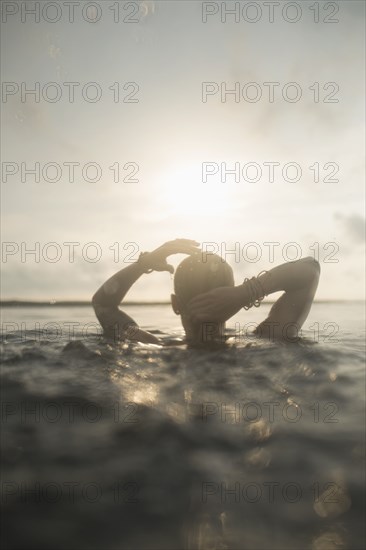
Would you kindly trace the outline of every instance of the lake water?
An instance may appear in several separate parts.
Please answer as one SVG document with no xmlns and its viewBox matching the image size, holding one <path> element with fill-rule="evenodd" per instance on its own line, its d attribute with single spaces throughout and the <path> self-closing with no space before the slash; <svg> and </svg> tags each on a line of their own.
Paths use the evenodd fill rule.
<svg viewBox="0 0 366 550">
<path fill-rule="evenodd" d="M 192 350 L 174 344 L 167 347 L 127 344 L 116 347 L 102 341 L 91 307 L 32 307 L 3 309 L 2 372 L 2 494 L 4 547 L 10 550 L 222 550 L 227 549 L 250 550 L 356 550 L 364 548 L 364 392 L 364 303 L 314 303 L 300 342 L 286 345 L 254 339 L 249 332 L 267 315 L 270 305 L 240 313 L 227 324 L 232 344 L 222 350 Z M 183 336 L 179 319 L 168 306 L 126 306 L 125 310 L 145 329 L 179 338 Z"/>
</svg>

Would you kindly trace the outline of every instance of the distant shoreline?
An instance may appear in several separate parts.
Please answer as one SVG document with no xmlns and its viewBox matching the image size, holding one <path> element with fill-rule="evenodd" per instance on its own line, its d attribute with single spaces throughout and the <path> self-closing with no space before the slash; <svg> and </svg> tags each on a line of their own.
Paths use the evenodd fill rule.
<svg viewBox="0 0 366 550">
<path fill-rule="evenodd" d="M 50 302 L 42 301 L 29 301 L 7 300 L 5 301 L 0 301 L 0 307 L 92 307 L 91 301 L 48 301 Z M 168 305 L 171 303 L 167 301 L 142 302 L 126 301 L 122 304 L 127 305 L 139 306 L 150 305 Z"/>
<path fill-rule="evenodd" d="M 42 301 L 32 301 L 10 300 L 0 301 L 0 307 L 4 308 L 21 307 L 92 307 L 91 301 L 54 301 L 50 302 Z M 123 303 L 124 306 L 155 306 L 170 305 L 170 301 L 153 301 L 147 302 L 125 301 Z M 315 300 L 314 303 L 324 304 L 335 303 L 364 303 L 364 300 Z M 272 304 L 276 300 L 266 300 L 264 303 Z"/>
</svg>

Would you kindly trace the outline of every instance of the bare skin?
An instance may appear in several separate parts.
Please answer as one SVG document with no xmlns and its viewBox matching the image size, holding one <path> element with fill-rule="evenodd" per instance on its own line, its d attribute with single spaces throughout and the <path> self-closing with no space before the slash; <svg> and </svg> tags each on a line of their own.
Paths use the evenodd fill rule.
<svg viewBox="0 0 366 550">
<path fill-rule="evenodd" d="M 174 254 L 193 254 L 200 251 L 198 242 L 186 239 L 177 239 L 166 243 L 152 252 L 145 254 L 135 263 L 119 271 L 105 282 L 93 296 L 92 303 L 97 317 L 102 326 L 106 337 L 121 340 L 125 339 L 144 343 L 161 344 L 161 341 L 152 334 L 139 328 L 136 322 L 118 307 L 133 284 L 145 273 L 152 271 L 167 271 L 174 274 L 174 267 L 167 263 L 167 257 Z M 280 291 L 285 291 L 273 305 L 267 318 L 256 328 L 255 333 L 261 338 L 294 341 L 309 313 L 319 281 L 320 269 L 319 263 L 310 257 L 280 265 L 261 275 L 259 279 L 265 296 Z M 200 342 L 210 340 L 210 335 L 214 338 L 223 336 L 226 322 L 242 308 L 250 304 L 250 287 L 246 283 L 235 286 L 220 287 L 195 297 L 187 304 L 180 304 L 177 296 L 171 296 L 173 310 L 180 316 L 189 342 Z M 206 326 L 211 326 L 210 330 L 203 330 Z M 214 325 L 215 331 L 211 330 Z"/>
<path fill-rule="evenodd" d="M 268 271 L 258 278 L 266 296 L 278 291 L 284 291 L 283 295 L 274 303 L 267 318 L 256 328 L 255 333 L 259 336 L 271 339 L 279 339 L 290 340 L 296 338 L 309 313 L 319 281 L 320 269 L 319 263 L 309 256 L 300 260 L 283 264 Z M 243 307 L 249 304 L 250 299 L 247 285 L 243 284 L 232 287 L 220 287 L 192 299 L 188 305 L 193 319 L 204 321 L 211 321 L 224 322 L 233 316 Z"/>
<path fill-rule="evenodd" d="M 161 341 L 152 334 L 139 328 L 136 322 L 118 307 L 132 285 L 145 273 L 149 270 L 174 273 L 174 266 L 167 264 L 167 257 L 174 254 L 191 254 L 196 253 L 200 250 L 196 241 L 185 239 L 177 239 L 174 241 L 169 241 L 152 252 L 146 254 L 137 262 L 119 271 L 105 282 L 94 295 L 92 299 L 92 303 L 97 317 L 103 328 L 105 337 L 115 339 L 126 339 L 146 343 L 161 344 Z"/>
</svg>

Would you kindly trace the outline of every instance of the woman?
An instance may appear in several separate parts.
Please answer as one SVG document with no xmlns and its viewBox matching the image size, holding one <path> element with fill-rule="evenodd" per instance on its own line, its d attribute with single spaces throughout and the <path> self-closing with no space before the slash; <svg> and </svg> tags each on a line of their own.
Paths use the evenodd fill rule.
<svg viewBox="0 0 366 550">
<path fill-rule="evenodd" d="M 299 331 L 309 313 L 319 281 L 320 269 L 319 263 L 310 257 L 280 265 L 253 278 L 235 286 L 232 269 L 225 260 L 214 254 L 204 253 L 199 249 L 199 243 L 185 238 L 167 242 L 152 252 L 141 253 L 138 261 L 119 271 L 105 282 L 93 296 L 92 303 L 97 317 L 103 328 L 105 337 L 117 340 L 129 340 L 146 343 L 161 344 L 162 342 L 152 334 L 139 328 L 136 322 L 118 307 L 132 285 L 144 274 L 154 271 L 167 271 L 174 274 L 174 268 L 167 263 L 167 257 L 174 254 L 185 254 L 189 256 L 178 266 L 174 279 L 175 294 L 171 295 L 172 306 L 175 313 L 180 315 L 188 344 L 201 344 L 210 341 L 223 341 L 226 322 L 242 308 L 248 309 L 254 305 L 258 306 L 264 297 L 278 291 L 284 291 L 283 295 L 274 303 L 267 318 L 254 331 L 258 337 L 291 341 L 298 338 Z"/>
</svg>

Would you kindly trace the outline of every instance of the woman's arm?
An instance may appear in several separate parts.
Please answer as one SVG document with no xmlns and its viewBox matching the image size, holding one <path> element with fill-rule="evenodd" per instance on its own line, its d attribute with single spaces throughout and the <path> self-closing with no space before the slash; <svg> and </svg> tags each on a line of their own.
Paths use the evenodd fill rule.
<svg viewBox="0 0 366 550">
<path fill-rule="evenodd" d="M 268 271 L 258 277 L 259 285 L 253 286 L 250 281 L 235 287 L 226 287 L 218 288 L 194 298 L 189 305 L 192 317 L 201 321 L 225 321 L 237 313 L 241 308 L 250 306 L 253 299 L 253 288 L 258 289 L 258 295 L 254 297 L 259 299 L 262 290 L 264 296 L 279 291 L 285 292 L 274 304 L 267 319 L 257 327 L 256 333 L 261 336 L 281 338 L 285 330 L 287 337 L 292 338 L 295 330 L 299 331 L 310 310 L 318 283 L 320 271 L 319 263 L 310 257 L 296 261 L 283 264 Z"/>
<path fill-rule="evenodd" d="M 168 271 L 174 274 L 174 267 L 167 264 L 167 257 L 172 254 L 179 253 L 191 254 L 196 253 L 198 249 L 196 241 L 184 239 L 178 239 L 167 243 L 150 253 L 145 253 L 141 255 L 138 261 L 119 271 L 111 277 L 97 290 L 92 299 L 92 303 L 97 317 L 103 328 L 105 337 L 116 339 L 127 339 L 148 343 L 159 343 L 159 340 L 153 335 L 140 329 L 135 321 L 118 307 L 132 285 L 145 273 L 149 273 L 152 271 Z"/>
<path fill-rule="evenodd" d="M 92 303 L 101 305 L 108 307 L 118 306 L 132 285 L 145 273 L 145 269 L 141 262 L 138 261 L 121 270 L 108 279 L 97 291 L 92 298 Z"/>
<path fill-rule="evenodd" d="M 139 261 L 121 270 L 111 277 L 97 290 L 92 299 L 92 303 L 96 315 L 103 329 L 104 335 L 108 338 L 118 340 L 127 338 L 133 340 L 142 341 L 148 343 L 158 343 L 159 341 L 152 335 L 140 329 L 135 321 L 118 307 L 120 303 L 130 288 L 140 277 L 145 271 L 143 266 Z"/>
<path fill-rule="evenodd" d="M 259 279 L 262 285 L 265 295 L 271 294 L 278 291 L 285 290 L 284 294 L 274 303 L 266 319 L 256 328 L 255 332 L 258 336 L 267 338 L 271 340 L 278 339 L 292 342 L 297 340 L 300 334 L 300 330 L 310 311 L 317 288 L 320 274 L 320 267 L 319 262 L 315 261 L 311 256 L 298 261 L 281 265 L 259 277 Z"/>
</svg>

